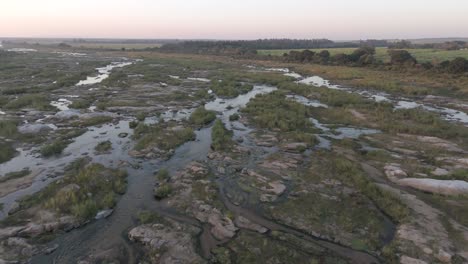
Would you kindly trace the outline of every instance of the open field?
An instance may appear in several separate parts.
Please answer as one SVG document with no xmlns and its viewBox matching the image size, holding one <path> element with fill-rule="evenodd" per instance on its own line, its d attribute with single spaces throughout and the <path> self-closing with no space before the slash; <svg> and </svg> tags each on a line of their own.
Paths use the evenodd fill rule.
<svg viewBox="0 0 468 264">
<path fill-rule="evenodd" d="M 468 59 L 468 49 L 462 50 L 457 50 L 449 51 L 445 50 L 427 49 L 407 49 L 419 62 L 440 62 L 446 60 L 451 60 L 458 57 L 462 57 Z M 351 54 L 357 48 L 332 48 L 328 49 L 310 49 L 315 52 L 319 52 L 323 50 L 328 50 L 332 56 L 341 53 L 347 54 Z M 387 52 L 387 48 L 376 48 L 376 59 L 384 62 L 388 62 L 390 58 Z M 281 56 L 285 53 L 287 53 L 292 50 L 260 50 L 257 52 L 261 55 Z M 304 49 L 299 49 L 295 51 L 301 51 Z"/>
</svg>

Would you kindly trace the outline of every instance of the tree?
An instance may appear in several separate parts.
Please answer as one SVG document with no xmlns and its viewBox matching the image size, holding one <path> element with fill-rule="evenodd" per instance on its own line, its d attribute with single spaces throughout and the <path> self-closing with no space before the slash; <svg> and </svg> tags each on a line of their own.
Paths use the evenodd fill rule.
<svg viewBox="0 0 468 264">
<path fill-rule="evenodd" d="M 406 50 L 388 50 L 388 52 L 391 58 L 391 64 L 402 65 L 407 65 L 411 66 L 416 64 L 417 62 L 415 58 Z"/>
</svg>

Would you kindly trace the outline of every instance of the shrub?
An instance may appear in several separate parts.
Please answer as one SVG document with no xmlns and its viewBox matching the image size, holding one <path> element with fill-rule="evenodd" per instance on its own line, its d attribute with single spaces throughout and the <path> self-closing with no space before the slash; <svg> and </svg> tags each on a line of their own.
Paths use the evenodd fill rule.
<svg viewBox="0 0 468 264">
<path fill-rule="evenodd" d="M 157 180 L 161 182 L 165 182 L 169 180 L 170 179 L 170 175 L 167 169 L 163 168 L 161 169 L 160 169 L 156 175 Z"/>
<path fill-rule="evenodd" d="M 165 198 L 169 196 L 172 192 L 172 187 L 171 185 L 167 183 L 164 183 L 154 189 L 154 195 L 156 199 L 160 200 Z"/>
<path fill-rule="evenodd" d="M 388 50 L 390 57 L 391 64 L 402 65 L 404 64 L 407 65 L 411 66 L 417 63 L 416 59 L 406 50 Z"/>
<path fill-rule="evenodd" d="M 231 121 L 235 121 L 239 120 L 240 117 L 238 113 L 235 113 L 233 114 L 229 117 L 230 122 Z"/>
<path fill-rule="evenodd" d="M 68 141 L 60 140 L 60 139 L 55 141 L 50 144 L 43 146 L 40 150 L 41 155 L 44 157 L 49 157 L 54 155 L 58 155 L 62 153 L 64 149 L 68 146 L 69 142 Z"/>
</svg>

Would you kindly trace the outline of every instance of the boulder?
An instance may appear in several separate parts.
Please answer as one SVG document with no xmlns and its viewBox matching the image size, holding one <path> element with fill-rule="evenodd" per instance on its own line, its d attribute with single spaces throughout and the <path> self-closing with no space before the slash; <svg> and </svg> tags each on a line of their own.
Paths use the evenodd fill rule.
<svg viewBox="0 0 468 264">
<path fill-rule="evenodd" d="M 388 178 L 393 182 L 395 182 L 402 178 L 404 178 L 408 177 L 407 173 L 403 170 L 401 168 L 399 164 L 387 164 L 384 168 L 385 173 Z"/>
<path fill-rule="evenodd" d="M 103 219 L 108 217 L 113 213 L 113 209 L 109 209 L 107 210 L 103 210 L 97 213 L 95 217 L 96 220 Z"/>
<path fill-rule="evenodd" d="M 43 124 L 25 124 L 23 125 L 18 127 L 18 132 L 22 134 L 36 134 L 46 132 L 53 130 L 50 126 Z"/>
</svg>

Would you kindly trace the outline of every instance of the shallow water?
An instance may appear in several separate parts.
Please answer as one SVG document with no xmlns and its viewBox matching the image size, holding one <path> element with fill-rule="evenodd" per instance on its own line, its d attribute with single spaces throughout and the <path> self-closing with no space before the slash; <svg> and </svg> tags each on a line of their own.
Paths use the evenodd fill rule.
<svg viewBox="0 0 468 264">
<path fill-rule="evenodd" d="M 56 157 L 44 158 L 39 155 L 37 148 L 26 150 L 19 149 L 19 155 L 7 162 L 0 164 L 0 175 L 10 172 L 18 171 L 28 167 L 32 171 L 42 171 L 33 181 L 31 186 L 20 190 L 0 198 L 0 203 L 4 204 L 3 209 L 0 215 L 0 219 L 4 218 L 11 207 L 16 200 L 26 195 L 35 193 L 43 188 L 56 179 L 56 177 L 61 177 L 64 169 L 66 165 L 75 160 L 82 157 L 91 157 L 93 162 L 97 162 L 110 167 L 116 167 L 120 161 L 124 161 L 131 162 L 132 160 L 128 155 L 129 146 L 131 142 L 130 137 L 133 133 L 133 130 L 129 128 L 129 121 L 121 121 L 116 125 L 110 124 L 103 125 L 99 127 L 92 127 L 85 133 L 77 138 L 64 150 L 62 155 Z M 94 152 L 94 148 L 99 142 L 109 140 L 112 142 L 113 150 L 110 154 L 96 155 Z M 118 138 L 119 133 L 128 133 L 129 136 L 125 138 Z"/>
<path fill-rule="evenodd" d="M 96 76 L 88 76 L 86 80 L 81 80 L 75 85 L 79 86 L 86 85 L 90 85 L 99 83 L 108 78 L 111 72 L 114 68 L 119 68 L 131 65 L 134 62 L 112 62 L 112 63 L 104 67 L 96 68 L 97 72 L 98 70 L 98 75 Z"/>
<path fill-rule="evenodd" d="M 338 85 L 331 84 L 330 81 L 318 76 L 304 77 L 301 76 L 300 80 L 296 82 L 300 83 L 310 85 L 317 87 L 326 87 L 332 89 L 344 90 L 350 93 L 355 93 L 359 94 L 364 97 L 368 98 L 377 102 L 389 102 L 394 104 L 395 110 L 406 109 L 412 109 L 420 107 L 428 111 L 429 111 L 441 114 L 442 118 L 449 121 L 453 121 L 462 123 L 466 125 L 468 124 L 468 114 L 462 111 L 457 110 L 449 108 L 425 104 L 417 102 L 408 98 L 404 98 L 392 97 L 391 95 L 381 92 L 369 90 L 360 90 L 341 87 Z"/>
</svg>

